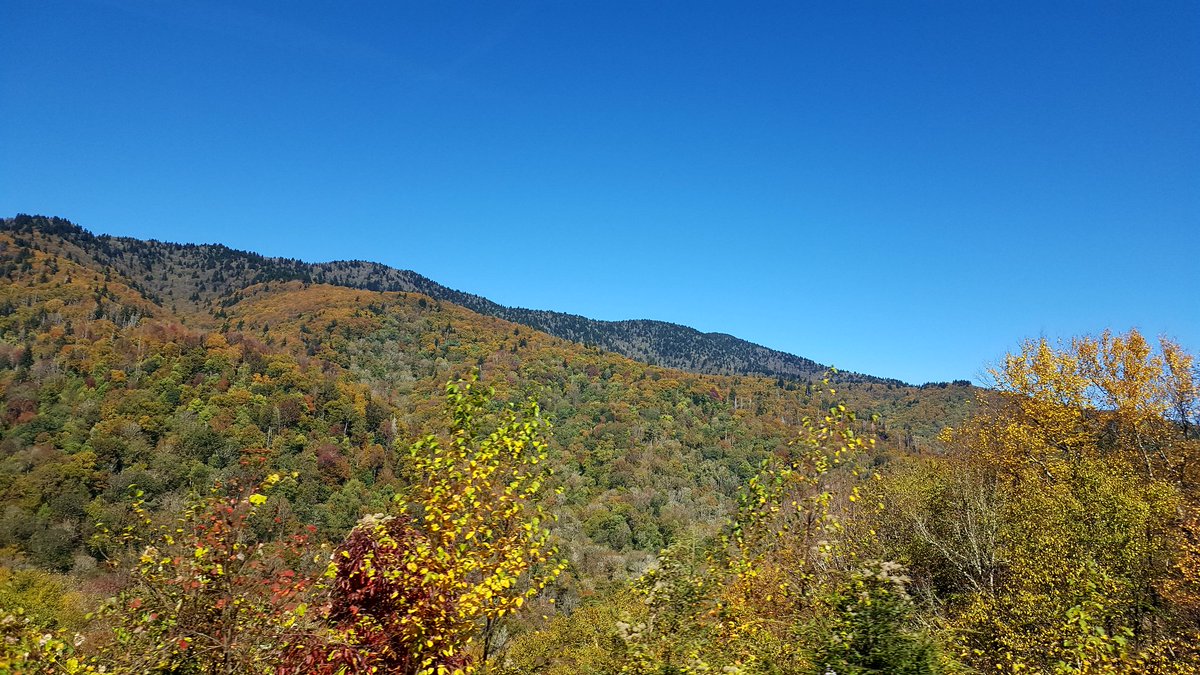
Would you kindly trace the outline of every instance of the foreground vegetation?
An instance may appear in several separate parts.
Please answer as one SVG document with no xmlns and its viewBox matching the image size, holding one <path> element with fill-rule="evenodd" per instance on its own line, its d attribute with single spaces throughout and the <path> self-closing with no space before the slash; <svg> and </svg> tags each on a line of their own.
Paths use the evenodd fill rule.
<svg viewBox="0 0 1200 675">
<path fill-rule="evenodd" d="M 1152 344 L 1135 331 L 1059 343 L 1032 341 L 997 365 L 991 390 L 704 376 L 647 366 L 414 294 L 373 292 L 298 282 L 255 283 L 190 314 L 149 299 L 119 272 L 62 258 L 35 236 L 0 235 L 0 377 L 5 405 L 0 433 L 0 673 L 739 673 L 1191 673 L 1200 669 L 1200 442 L 1196 369 L 1192 357 L 1168 339 Z"/>
</svg>

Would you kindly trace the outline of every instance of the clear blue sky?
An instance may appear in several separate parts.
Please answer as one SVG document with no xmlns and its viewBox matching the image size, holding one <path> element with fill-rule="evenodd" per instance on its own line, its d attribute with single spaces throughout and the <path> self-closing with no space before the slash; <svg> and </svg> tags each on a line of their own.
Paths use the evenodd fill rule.
<svg viewBox="0 0 1200 675">
<path fill-rule="evenodd" d="M 64 216 L 94 231 L 178 241 L 210 242 L 308 260 L 361 258 L 416 270 L 442 283 L 513 305 L 569 311 L 603 319 L 654 318 L 725 332 L 849 369 L 917 381 L 971 378 L 1025 336 L 1071 336 L 1110 327 L 1169 333 L 1200 351 L 1200 2 L 1178 2 L 548 2 L 258 3 L 230 0 L 6 0 L 0 10 L 0 214 L 35 213 Z"/>
</svg>

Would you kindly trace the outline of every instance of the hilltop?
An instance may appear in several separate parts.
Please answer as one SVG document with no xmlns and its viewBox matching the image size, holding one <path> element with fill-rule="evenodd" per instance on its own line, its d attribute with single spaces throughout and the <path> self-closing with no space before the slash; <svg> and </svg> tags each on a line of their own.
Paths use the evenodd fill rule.
<svg viewBox="0 0 1200 675">
<path fill-rule="evenodd" d="M 21 215 L 0 221 L 0 229 L 36 238 L 40 247 L 91 267 L 111 268 L 130 280 L 131 286 L 158 304 L 186 314 L 218 313 L 236 301 L 238 291 L 253 284 L 288 281 L 331 285 L 371 291 L 412 292 L 465 307 L 477 313 L 510 321 L 571 341 L 607 350 L 649 364 L 706 374 L 753 375 L 814 382 L 824 377 L 830 368 L 811 359 L 767 348 L 723 333 L 703 333 L 687 326 L 652 320 L 601 321 L 567 313 L 502 306 L 482 296 L 451 289 L 413 271 L 360 260 L 311 263 L 288 258 L 268 257 L 215 244 L 182 244 L 94 234 L 66 220 L 51 217 Z M 838 372 L 835 381 L 904 385 L 902 381 L 851 372 Z"/>
</svg>

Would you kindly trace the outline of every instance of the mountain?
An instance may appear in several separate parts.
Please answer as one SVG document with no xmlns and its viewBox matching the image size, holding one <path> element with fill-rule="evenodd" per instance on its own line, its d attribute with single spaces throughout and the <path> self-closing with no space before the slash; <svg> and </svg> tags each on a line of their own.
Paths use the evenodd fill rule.
<svg viewBox="0 0 1200 675">
<path fill-rule="evenodd" d="M 558 533 L 579 577 L 570 580 L 571 593 L 584 594 L 640 571 L 661 547 L 690 532 L 709 533 L 736 502 L 737 493 L 766 457 L 785 452 L 805 419 L 819 417 L 840 403 L 860 413 L 856 431 L 880 438 L 880 460 L 933 446 L 935 434 L 963 417 L 976 390 L 966 386 L 909 387 L 870 381 L 849 382 L 836 388 L 769 377 L 700 374 L 646 364 L 594 346 L 590 347 L 415 291 L 368 290 L 365 270 L 378 269 L 383 283 L 400 284 L 405 273 L 363 263 L 315 265 L 265 258 L 216 246 L 187 246 L 93 236 L 62 220 L 23 218 L 6 221 L 0 232 L 0 568 L 6 554 L 48 569 L 86 571 L 107 553 L 91 544 L 97 522 L 119 522 L 131 487 L 137 485 L 154 511 L 165 514 L 216 483 L 274 471 L 286 477 L 269 505 L 281 522 L 313 525 L 325 540 L 338 540 L 363 514 L 386 510 L 388 499 L 413 481 L 404 450 L 412 440 L 444 427 L 441 400 L 447 382 L 477 374 L 502 402 L 536 399 L 552 426 L 551 459 L 564 495 L 554 503 Z"/>
<path fill-rule="evenodd" d="M 521 532 L 543 526 L 566 570 L 499 624 L 462 620 L 463 630 L 506 637 L 494 661 L 511 674 L 666 672 L 658 663 L 734 672 L 820 672 L 852 640 L 874 646 L 880 636 L 904 647 L 897 660 L 943 643 L 992 671 L 990 648 L 1018 649 L 1045 662 L 1027 672 L 1051 672 L 1043 652 L 1095 640 L 1105 666 L 1119 643 L 1069 618 L 1083 611 L 1134 627 L 1149 613 L 1169 641 L 1144 652 L 1173 667 L 1131 667 L 1127 672 L 1182 673 L 1196 660 L 1196 546 L 1196 441 L 1189 397 L 1179 418 L 1152 419 L 1141 405 L 1115 410 L 1063 407 L 1051 399 L 985 395 L 961 382 L 912 387 L 864 379 L 833 386 L 774 377 L 702 374 L 653 365 L 537 330 L 445 299 L 453 291 L 371 290 L 370 284 L 417 284 L 421 277 L 365 263 L 303 264 L 226 249 L 96 237 L 62 220 L 20 218 L 0 228 L 0 636 L 0 672 L 43 672 L 46 664 L 129 657 L 131 665 L 104 672 L 143 673 L 164 659 L 219 658 L 223 667 L 169 667 L 174 672 L 250 672 L 228 666 L 229 643 L 203 648 L 212 635 L 238 635 L 263 672 L 280 673 L 278 647 L 345 629 L 339 614 L 405 595 L 445 606 L 423 574 L 476 575 L 480 567 L 452 562 L 518 527 L 504 515 L 435 549 L 425 543 L 458 517 L 426 518 L 438 494 L 460 514 L 504 493 L 528 500 L 519 464 L 489 470 L 496 448 L 446 463 L 444 448 L 488 438 L 518 454 L 530 446 L 495 425 L 538 427 L 544 516 L 521 524 Z M 1098 381 L 1145 397 L 1192 391 L 1186 354 L 1168 366 L 1144 356 L 1107 360 Z M 394 584 L 392 592 L 338 596 L 317 578 L 346 579 L 351 551 L 366 551 L 350 572 Z M 475 377 L 489 394 L 464 415 L 462 390 L 446 385 Z M 398 550 L 424 551 L 433 564 L 398 567 Z M 358 548 L 366 515 L 370 517 L 380 548 Z M 536 569 L 494 585 L 523 592 Z M 916 626 L 945 627 L 933 638 L 913 633 Z M 507 424 L 506 408 L 535 401 Z M 875 672 L 942 672 L 903 665 Z M 546 552 L 539 534 L 528 555 Z M 1052 370 L 1070 359 L 1050 353 Z"/>
<path fill-rule="evenodd" d="M 413 271 L 360 260 L 310 263 L 288 258 L 267 257 L 214 244 L 180 244 L 94 234 L 64 219 L 20 215 L 0 221 L 0 230 L 37 238 L 40 247 L 89 266 L 112 269 L 131 280 L 132 286 L 154 302 L 180 312 L 218 314 L 237 300 L 240 289 L 253 284 L 289 281 L 324 284 L 371 291 L 414 292 L 538 330 L 560 338 L 607 350 L 646 363 L 703 374 L 764 376 L 796 381 L 818 382 L 830 368 L 810 359 L 768 348 L 722 333 L 703 333 L 690 327 L 654 320 L 601 321 L 566 313 L 503 306 L 478 295 L 451 289 Z M 904 385 L 900 381 L 851 372 L 838 372 L 835 381 Z"/>
</svg>

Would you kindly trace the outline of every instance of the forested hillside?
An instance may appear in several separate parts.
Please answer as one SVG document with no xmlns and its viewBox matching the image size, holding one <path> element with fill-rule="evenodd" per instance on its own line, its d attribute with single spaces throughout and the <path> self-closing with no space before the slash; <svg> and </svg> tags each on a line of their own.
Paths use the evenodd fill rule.
<svg viewBox="0 0 1200 675">
<path fill-rule="evenodd" d="M 262 673 L 673 673 L 1196 672 L 1200 619 L 1197 387 L 1192 357 L 1168 340 L 1154 347 L 1135 332 L 1063 343 L 1033 342 L 998 366 L 995 392 L 952 383 L 918 388 L 856 376 L 830 382 L 803 369 L 764 376 L 703 374 L 632 360 L 594 339 L 582 344 L 499 317 L 418 285 L 414 274 L 362 263 L 303 264 L 225 249 L 96 237 L 60 220 L 17 218 L 0 231 L 0 552 L 0 629 L 6 637 L 0 672 Z M 669 340 L 624 332 L 628 352 Z"/>
<path fill-rule="evenodd" d="M 787 443 L 791 427 L 805 414 L 828 405 L 817 389 L 752 378 L 713 378 L 650 367 L 416 294 L 362 291 L 302 282 L 257 283 L 228 294 L 217 317 L 178 314 L 144 297 L 127 278 L 109 268 L 88 268 L 30 246 L 31 241 L 9 236 L 2 241 L 6 283 L 1 301 L 5 361 L 10 365 L 5 436 L 15 454 L 44 444 L 48 474 L 63 474 L 59 461 L 77 461 L 80 449 L 95 453 L 101 483 L 68 488 L 78 503 L 62 515 L 52 509 L 42 521 L 34 515 L 58 495 L 28 483 L 41 474 L 24 465 L 7 490 L 26 499 L 23 507 L 11 509 L 8 543 L 24 546 L 44 565 L 66 569 L 88 535 L 87 507 L 101 485 L 116 484 L 116 492 L 102 492 L 92 511 L 116 499 L 129 483 L 167 492 L 202 489 L 249 448 L 275 454 L 295 443 L 280 469 L 304 468 L 305 498 L 288 506 L 304 522 L 320 524 L 325 533 L 343 533 L 366 506 L 387 502 L 371 486 L 396 474 L 387 463 L 392 444 L 431 429 L 440 407 L 438 393 L 446 381 L 476 373 L 498 389 L 502 400 L 536 397 L 555 424 L 558 454 L 573 476 L 572 500 L 584 511 L 561 526 L 588 532 L 573 541 L 598 541 L 597 562 L 607 576 L 623 576 L 632 557 L 652 555 L 677 530 L 712 521 L 765 454 Z M 937 433 L 939 421 L 958 412 L 969 393 L 960 387 L 919 390 L 885 385 L 856 385 L 861 404 L 889 415 L 872 424 L 904 448 Z M 633 507 L 651 493 L 674 496 L 652 509 Z M 348 511 L 336 516 L 323 508 L 332 501 Z"/>
<path fill-rule="evenodd" d="M 0 221 L 0 228 L 32 238 L 42 248 L 95 267 L 110 268 L 126 277 L 134 288 L 165 307 L 182 313 L 209 312 L 232 301 L 229 297 L 247 285 L 277 281 L 298 281 L 377 291 L 415 292 L 487 315 L 522 324 L 565 339 L 599 347 L 647 363 L 707 374 L 756 375 L 811 381 L 822 379 L 828 368 L 809 359 L 765 348 L 725 334 L 706 334 L 684 326 L 653 320 L 599 321 L 559 312 L 503 307 L 480 296 L 449 289 L 417 273 L 362 261 L 307 263 L 292 259 L 270 258 L 217 245 L 179 244 L 95 235 L 63 219 L 21 215 Z M 846 372 L 837 374 L 837 381 L 903 384 L 897 381 Z"/>
</svg>

